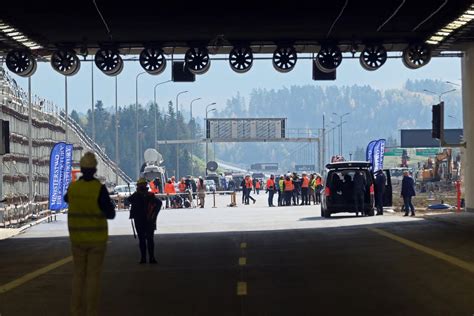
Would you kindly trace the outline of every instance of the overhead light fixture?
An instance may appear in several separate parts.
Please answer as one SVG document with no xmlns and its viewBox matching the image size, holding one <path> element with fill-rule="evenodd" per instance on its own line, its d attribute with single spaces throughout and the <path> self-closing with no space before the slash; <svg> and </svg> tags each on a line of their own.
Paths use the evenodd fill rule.
<svg viewBox="0 0 474 316">
<path fill-rule="evenodd" d="M 469 23 L 474 20 L 474 3 L 469 9 L 464 12 L 456 19 L 452 21 L 443 27 L 435 33 L 429 38 L 425 41 L 427 44 L 436 45 L 443 41 L 455 31 Z"/>
<path fill-rule="evenodd" d="M 14 41 L 15 41 L 21 45 L 28 47 L 30 49 L 37 49 L 42 48 L 42 46 L 34 41 L 33 41 L 20 31 L 2 20 L 0 20 L 0 34 L 3 34 L 5 38 L 8 38 Z"/>
</svg>

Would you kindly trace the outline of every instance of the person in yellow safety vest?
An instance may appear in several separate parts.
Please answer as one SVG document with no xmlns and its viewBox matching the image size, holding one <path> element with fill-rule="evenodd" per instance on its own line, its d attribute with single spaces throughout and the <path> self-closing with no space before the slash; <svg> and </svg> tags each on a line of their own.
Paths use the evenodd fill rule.
<svg viewBox="0 0 474 316">
<path fill-rule="evenodd" d="M 273 198 L 275 191 L 275 185 L 274 176 L 273 173 L 267 181 L 266 186 L 266 190 L 268 193 L 268 203 L 269 207 L 274 207 L 273 202 Z"/>
<path fill-rule="evenodd" d="M 278 185 L 279 189 L 278 192 L 278 206 L 282 206 L 285 204 L 283 203 L 284 197 L 284 177 L 285 176 L 281 175 L 278 181 Z"/>
<path fill-rule="evenodd" d="M 294 185 L 292 180 L 290 177 L 290 175 L 287 175 L 286 179 L 284 181 L 284 185 L 285 201 L 285 205 L 287 206 L 291 206 L 291 200 L 293 195 Z"/>
<path fill-rule="evenodd" d="M 71 315 L 97 315 L 99 309 L 100 283 L 102 267 L 108 238 L 108 230 L 107 219 L 115 218 L 115 208 L 110 198 L 107 190 L 94 175 L 97 170 L 97 160 L 93 152 L 86 152 L 80 160 L 80 165 L 82 177 L 78 180 L 70 184 L 64 199 L 68 204 L 68 226 L 73 262 L 73 274 L 71 308 Z"/>
<path fill-rule="evenodd" d="M 313 204 L 316 205 L 316 196 L 315 191 L 316 181 L 315 174 L 311 174 L 310 176 L 309 183 L 309 198 L 308 200 L 310 205 L 312 200 L 313 202 Z"/>
<path fill-rule="evenodd" d="M 308 178 L 306 173 L 303 173 L 302 176 L 301 193 L 302 197 L 302 201 L 300 205 L 309 205 L 309 178 Z"/>
</svg>

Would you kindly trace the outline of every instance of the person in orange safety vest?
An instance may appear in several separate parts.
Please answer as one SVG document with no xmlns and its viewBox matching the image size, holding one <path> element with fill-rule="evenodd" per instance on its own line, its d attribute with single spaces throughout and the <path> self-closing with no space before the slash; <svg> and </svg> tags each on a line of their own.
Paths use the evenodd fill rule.
<svg viewBox="0 0 474 316">
<path fill-rule="evenodd" d="M 292 180 L 290 177 L 290 175 L 287 175 L 284 181 L 284 187 L 285 205 L 287 206 L 291 206 L 291 199 L 293 195 L 294 185 Z"/>
<path fill-rule="evenodd" d="M 255 205 L 256 200 L 252 197 L 250 196 L 253 185 L 252 179 L 248 174 L 245 179 L 246 192 L 245 193 L 245 204 L 248 205 L 249 203 L 250 198 L 253 202 Z"/>
<path fill-rule="evenodd" d="M 153 180 L 149 182 L 150 192 L 155 194 L 159 193 L 159 189 L 158 188 L 155 184 L 155 181 Z"/>
<path fill-rule="evenodd" d="M 180 184 L 179 182 L 178 188 L 180 193 L 184 193 L 186 189 L 186 185 L 185 180 L 186 179 L 182 178 Z"/>
<path fill-rule="evenodd" d="M 309 205 L 309 178 L 308 178 L 306 173 L 303 173 L 302 176 L 301 193 L 302 197 L 302 201 L 300 205 Z"/>
<path fill-rule="evenodd" d="M 169 179 L 167 183 L 165 185 L 164 191 L 167 195 L 166 200 L 166 208 L 169 208 L 170 200 L 171 202 L 174 200 L 174 196 L 176 194 L 175 188 L 173 183 L 171 179 Z M 173 196 L 169 196 L 172 195 L 173 195 Z"/>
<path fill-rule="evenodd" d="M 275 191 L 275 185 L 274 176 L 273 173 L 267 181 L 266 186 L 266 190 L 268 193 L 269 194 L 268 199 L 268 203 L 269 207 L 274 207 L 273 202 L 273 198 Z"/>
</svg>

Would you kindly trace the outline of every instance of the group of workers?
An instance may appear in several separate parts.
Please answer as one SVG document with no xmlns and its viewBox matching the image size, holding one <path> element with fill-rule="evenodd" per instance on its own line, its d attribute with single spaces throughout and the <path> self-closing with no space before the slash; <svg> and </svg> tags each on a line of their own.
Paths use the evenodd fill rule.
<svg viewBox="0 0 474 316">
<path fill-rule="evenodd" d="M 268 207 L 275 207 L 273 200 L 276 192 L 278 195 L 278 206 L 282 206 L 301 205 L 320 204 L 320 192 L 323 187 L 322 182 L 322 177 L 317 173 L 310 174 L 308 178 L 308 173 L 302 173 L 301 177 L 295 172 L 284 175 L 281 175 L 277 180 L 273 174 L 272 174 L 266 182 L 265 189 L 268 194 Z M 248 205 L 251 199 L 254 204 L 256 200 L 251 196 L 252 188 L 258 192 L 262 187 L 260 180 L 255 181 L 247 174 L 241 183 L 243 195 L 242 193 L 242 204 Z"/>
<path fill-rule="evenodd" d="M 197 196 L 198 200 L 198 206 L 204 209 L 206 187 L 203 178 L 199 177 L 197 182 L 191 177 L 187 179 L 183 178 L 176 184 L 176 178 L 173 176 L 167 180 L 163 189 L 162 187 L 161 178 L 156 178 L 148 183 L 150 192 L 154 194 L 160 194 L 161 192 L 165 194 L 166 208 L 172 207 L 173 208 L 190 207 L 193 199 Z"/>
</svg>

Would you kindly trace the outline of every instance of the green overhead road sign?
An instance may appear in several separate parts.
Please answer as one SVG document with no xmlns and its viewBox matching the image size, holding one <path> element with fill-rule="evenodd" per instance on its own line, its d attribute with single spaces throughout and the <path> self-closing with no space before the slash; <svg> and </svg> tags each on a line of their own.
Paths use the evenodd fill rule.
<svg viewBox="0 0 474 316">
<path fill-rule="evenodd" d="M 420 149 L 416 149 L 416 155 L 419 156 L 434 156 L 438 153 L 440 152 L 439 148 L 422 148 Z"/>
<path fill-rule="evenodd" d="M 385 148 L 384 156 L 402 156 L 403 152 L 403 149 L 401 148 Z"/>
</svg>

